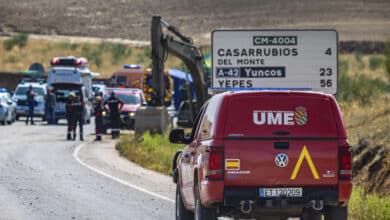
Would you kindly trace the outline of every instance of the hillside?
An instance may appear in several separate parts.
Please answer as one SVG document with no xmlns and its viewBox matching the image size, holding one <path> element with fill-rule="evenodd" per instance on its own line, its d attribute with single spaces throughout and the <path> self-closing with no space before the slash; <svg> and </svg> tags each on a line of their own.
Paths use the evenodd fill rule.
<svg viewBox="0 0 390 220">
<path fill-rule="evenodd" d="M 341 40 L 359 40 L 382 41 L 389 39 L 390 35 L 390 1 L 384 0 L 330 0 L 326 1 L 316 0 L 287 1 L 279 0 L 268 1 L 264 0 L 255 1 L 251 0 L 220 0 L 216 1 L 200 0 L 115 0 L 108 1 L 102 0 L 71 0 L 67 1 L 55 0 L 20 0 L 16 1 L 6 0 L 0 0 L 0 33 L 5 34 L 12 32 L 23 32 L 45 34 L 122 38 L 136 40 L 149 40 L 151 15 L 159 15 L 179 28 L 185 34 L 204 44 L 209 44 L 210 31 L 215 28 L 334 28 L 339 31 Z"/>
</svg>

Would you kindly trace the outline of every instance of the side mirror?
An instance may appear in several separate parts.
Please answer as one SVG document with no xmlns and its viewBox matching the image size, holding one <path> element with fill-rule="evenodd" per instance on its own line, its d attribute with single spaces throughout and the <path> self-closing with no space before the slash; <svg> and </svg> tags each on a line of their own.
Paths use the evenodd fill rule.
<svg viewBox="0 0 390 220">
<path fill-rule="evenodd" d="M 175 129 L 171 131 L 169 135 L 169 141 L 172 143 L 181 144 L 185 144 L 189 143 L 189 139 L 186 138 L 185 135 L 184 129 Z"/>
</svg>

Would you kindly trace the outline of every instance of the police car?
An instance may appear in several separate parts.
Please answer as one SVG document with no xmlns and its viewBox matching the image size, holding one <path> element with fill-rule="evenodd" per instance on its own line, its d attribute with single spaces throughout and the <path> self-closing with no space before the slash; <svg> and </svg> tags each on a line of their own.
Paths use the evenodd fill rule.
<svg viewBox="0 0 390 220">
<path fill-rule="evenodd" d="M 16 120 L 17 120 L 22 116 L 27 116 L 29 108 L 28 107 L 26 94 L 30 86 L 32 86 L 32 91 L 36 94 L 37 94 L 35 98 L 34 113 L 34 117 L 41 117 L 43 121 L 44 119 L 45 121 L 45 97 L 47 93 L 47 84 L 42 80 L 35 80 L 34 82 L 30 80 L 24 79 L 17 86 L 15 90 L 15 92 L 12 99 L 16 102 Z"/>
<path fill-rule="evenodd" d="M 0 88 L 0 123 L 3 125 L 10 124 L 16 120 L 16 103 L 12 101 L 10 92 L 8 90 L 4 88 Z"/>
</svg>

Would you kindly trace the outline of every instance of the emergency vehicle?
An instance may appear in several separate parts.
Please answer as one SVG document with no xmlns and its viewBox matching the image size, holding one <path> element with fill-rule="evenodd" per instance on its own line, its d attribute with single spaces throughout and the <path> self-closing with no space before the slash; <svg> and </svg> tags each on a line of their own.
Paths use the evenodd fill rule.
<svg viewBox="0 0 390 220">
<path fill-rule="evenodd" d="M 34 117 L 40 117 L 44 122 L 45 118 L 45 97 L 47 93 L 47 84 L 42 80 L 34 80 L 25 78 L 27 79 L 22 79 L 20 83 L 16 86 L 15 92 L 12 99 L 16 102 L 16 120 L 19 120 L 20 117 L 24 117 L 28 115 L 28 109 L 29 111 L 27 100 L 26 93 L 31 85 L 33 92 L 38 95 L 33 99 L 35 100 L 34 111 Z"/>
<path fill-rule="evenodd" d="M 156 92 L 153 88 L 152 83 L 152 72 L 150 68 L 144 69 L 141 65 L 137 64 L 125 64 L 122 69 L 115 71 L 111 76 L 109 85 L 110 87 L 125 88 L 131 88 L 138 89 L 142 90 L 145 96 L 146 102 L 151 106 L 155 105 L 155 101 Z M 164 84 L 166 92 L 164 98 L 164 106 L 170 106 L 172 103 L 172 80 L 168 73 L 168 71 L 164 71 Z"/>
<path fill-rule="evenodd" d="M 347 140 L 345 129 L 337 102 L 332 95 L 314 92 L 272 91 L 250 91 L 246 92 L 227 92 L 214 96 L 202 107 L 190 136 L 185 135 L 183 129 L 176 129 L 170 132 L 170 142 L 186 145 L 174 162 L 174 181 L 177 185 L 176 200 L 176 219 L 195 219 L 208 219 L 215 219 L 220 216 L 280 219 L 291 217 L 301 217 L 301 219 L 321 219 L 323 214 L 326 220 L 338 220 L 347 219 L 347 205 L 352 191 L 352 163 L 351 148 Z"/>
<path fill-rule="evenodd" d="M 66 112 L 65 108 L 67 96 L 71 93 L 73 93 L 80 97 L 83 101 L 85 105 L 85 109 L 84 118 L 86 123 L 90 123 L 90 119 L 92 114 L 92 106 L 91 102 L 93 93 L 92 88 L 92 73 L 88 67 L 88 59 L 81 57 L 67 56 L 69 57 L 56 57 L 51 60 L 50 64 L 51 66 L 49 71 L 47 80 L 48 86 L 53 88 L 56 96 L 57 104 L 55 111 L 56 119 L 57 120 L 66 118 Z"/>
</svg>

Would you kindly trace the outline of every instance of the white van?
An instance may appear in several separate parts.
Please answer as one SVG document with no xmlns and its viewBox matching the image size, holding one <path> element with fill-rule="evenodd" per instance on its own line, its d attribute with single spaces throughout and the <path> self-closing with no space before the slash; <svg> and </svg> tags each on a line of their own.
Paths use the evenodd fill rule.
<svg viewBox="0 0 390 220">
<path fill-rule="evenodd" d="M 88 63 L 87 59 L 80 57 L 68 56 L 70 57 L 56 57 L 51 60 L 51 68 L 49 69 L 47 82 L 49 86 L 53 88 L 56 96 L 57 106 L 55 110 L 56 120 L 62 119 L 66 119 L 65 111 L 66 100 L 69 94 L 69 93 L 73 92 L 82 99 L 85 105 L 85 110 L 84 117 L 86 123 L 90 123 L 90 119 L 92 114 L 92 106 L 91 102 L 93 98 L 92 85 L 92 72 L 88 68 Z"/>
</svg>

